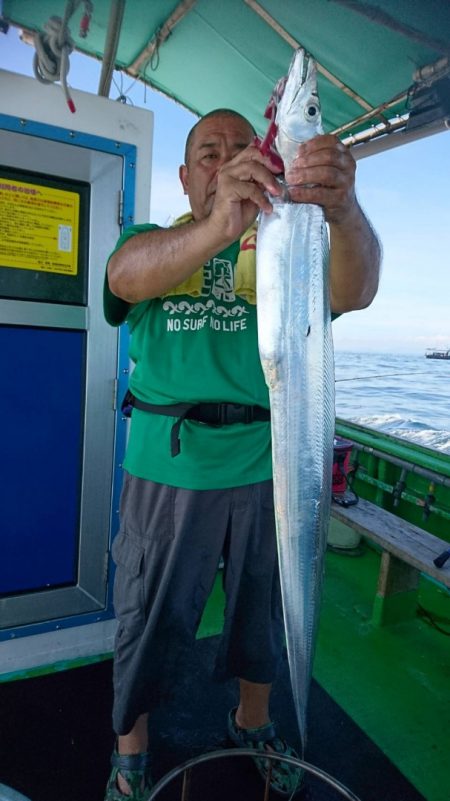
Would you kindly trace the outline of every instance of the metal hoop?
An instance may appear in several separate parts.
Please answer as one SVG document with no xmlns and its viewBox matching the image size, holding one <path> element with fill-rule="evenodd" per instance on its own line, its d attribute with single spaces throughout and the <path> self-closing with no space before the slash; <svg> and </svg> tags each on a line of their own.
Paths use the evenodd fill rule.
<svg viewBox="0 0 450 801">
<path fill-rule="evenodd" d="M 346 801 L 361 801 L 354 793 L 324 771 L 311 764 L 299 759 L 285 755 L 269 752 L 262 753 L 255 749 L 233 748 L 232 749 L 220 750 L 206 753 L 187 761 L 170 771 L 157 782 L 152 789 L 148 801 L 154 801 L 165 787 L 181 774 L 183 774 L 183 780 L 180 801 L 189 801 L 191 772 L 194 767 L 203 763 L 217 759 L 239 757 L 263 758 L 275 762 L 283 762 L 294 766 L 318 778 L 335 789 Z M 271 769 L 268 774 L 262 797 L 263 801 L 268 797 Z"/>
<path fill-rule="evenodd" d="M 10 787 L 0 783 L 0 801 L 30 801 L 30 799 L 17 791 Z"/>
</svg>

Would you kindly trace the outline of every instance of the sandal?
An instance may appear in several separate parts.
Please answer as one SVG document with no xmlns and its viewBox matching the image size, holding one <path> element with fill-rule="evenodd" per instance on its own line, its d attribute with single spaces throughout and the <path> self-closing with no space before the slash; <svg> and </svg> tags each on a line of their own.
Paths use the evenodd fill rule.
<svg viewBox="0 0 450 801">
<path fill-rule="evenodd" d="M 148 753 L 135 754 L 129 755 L 121 755 L 115 749 L 111 757 L 112 769 L 106 789 L 104 801 L 125 801 L 147 801 L 151 792 L 152 782 L 149 769 L 149 765 L 150 761 Z M 131 792 L 130 796 L 123 794 L 118 787 L 117 780 L 119 772 L 128 784 Z"/>
<path fill-rule="evenodd" d="M 231 741 L 239 747 L 271 752 L 299 759 L 298 755 L 284 740 L 277 736 L 274 725 L 272 722 L 258 728 L 250 729 L 243 729 L 238 726 L 235 719 L 237 708 L 233 708 L 229 713 L 228 722 L 228 734 Z M 265 782 L 271 765 L 272 770 L 269 787 L 281 796 L 292 797 L 300 788 L 303 776 L 303 771 L 286 762 L 255 758 L 254 763 Z"/>
</svg>

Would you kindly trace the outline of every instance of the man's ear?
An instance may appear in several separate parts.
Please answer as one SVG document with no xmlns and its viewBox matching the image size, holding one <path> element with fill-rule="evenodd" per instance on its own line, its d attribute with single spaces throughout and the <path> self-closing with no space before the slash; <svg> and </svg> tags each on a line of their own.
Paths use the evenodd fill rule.
<svg viewBox="0 0 450 801">
<path fill-rule="evenodd" d="M 179 169 L 179 176 L 184 192 L 185 195 L 188 194 L 188 169 L 186 165 L 181 165 Z"/>
</svg>

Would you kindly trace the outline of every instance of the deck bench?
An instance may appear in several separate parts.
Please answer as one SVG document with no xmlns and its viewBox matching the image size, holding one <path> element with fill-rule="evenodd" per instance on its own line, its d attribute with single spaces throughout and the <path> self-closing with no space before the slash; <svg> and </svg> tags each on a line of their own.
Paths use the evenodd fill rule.
<svg viewBox="0 0 450 801">
<path fill-rule="evenodd" d="M 427 574 L 450 588 L 450 559 L 441 569 L 435 566 L 433 560 L 450 546 L 448 542 L 437 537 L 364 499 L 360 499 L 356 505 L 345 507 L 332 502 L 330 526 L 335 525 L 334 521 L 352 529 L 378 545 L 382 551 L 376 597 L 374 603 L 372 621 L 375 625 L 382 625 L 398 622 L 415 616 L 417 607 L 417 590 L 421 573 Z"/>
</svg>

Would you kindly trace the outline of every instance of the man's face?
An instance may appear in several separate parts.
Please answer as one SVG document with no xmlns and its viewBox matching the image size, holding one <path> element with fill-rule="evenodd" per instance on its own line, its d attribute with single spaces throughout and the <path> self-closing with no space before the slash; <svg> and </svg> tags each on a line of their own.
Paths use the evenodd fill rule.
<svg viewBox="0 0 450 801">
<path fill-rule="evenodd" d="M 254 136 L 251 126 L 244 120 L 236 116 L 224 114 L 219 114 L 201 121 L 194 132 L 187 159 L 187 164 L 180 167 L 180 178 L 184 191 L 188 195 L 192 212 L 195 220 L 200 220 L 205 218 L 210 214 L 214 201 L 217 182 L 217 173 L 221 167 L 249 145 Z"/>
</svg>

